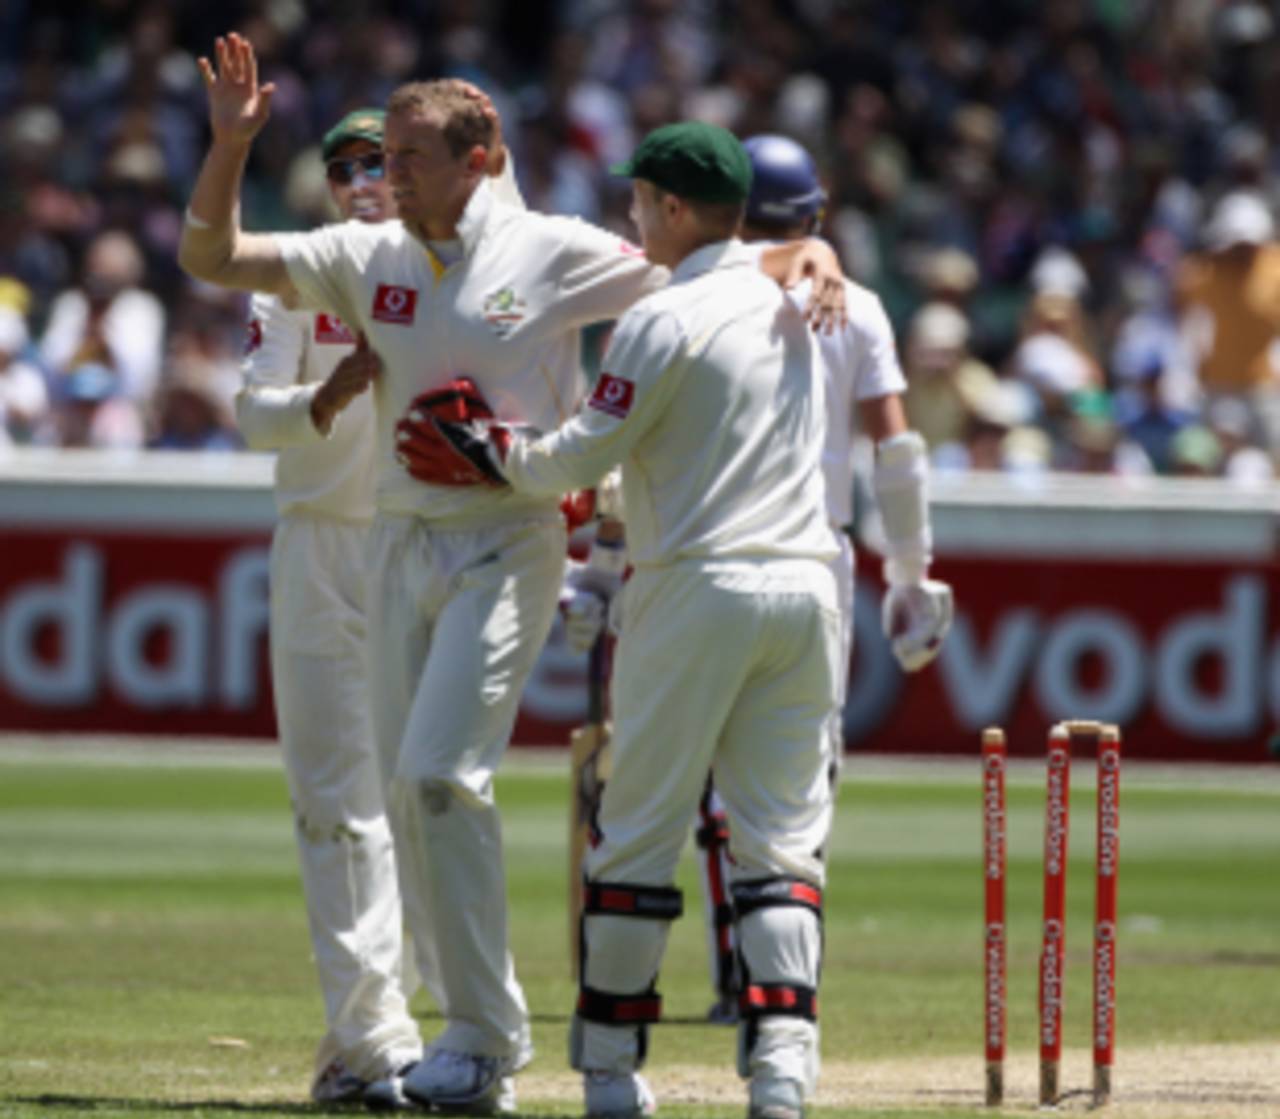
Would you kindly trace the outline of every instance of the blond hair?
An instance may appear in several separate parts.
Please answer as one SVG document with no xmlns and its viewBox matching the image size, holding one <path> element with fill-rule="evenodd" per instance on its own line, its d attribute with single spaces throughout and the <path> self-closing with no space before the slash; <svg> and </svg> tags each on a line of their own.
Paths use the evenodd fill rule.
<svg viewBox="0 0 1280 1119">
<path fill-rule="evenodd" d="M 432 81 L 407 83 L 397 88 L 389 98 L 386 108 L 388 114 L 404 113 L 439 118 L 442 135 L 450 152 L 457 159 L 477 146 L 490 150 L 495 137 L 494 123 L 485 112 L 480 102 L 466 91 L 465 83 L 452 79 L 441 79 Z"/>
</svg>

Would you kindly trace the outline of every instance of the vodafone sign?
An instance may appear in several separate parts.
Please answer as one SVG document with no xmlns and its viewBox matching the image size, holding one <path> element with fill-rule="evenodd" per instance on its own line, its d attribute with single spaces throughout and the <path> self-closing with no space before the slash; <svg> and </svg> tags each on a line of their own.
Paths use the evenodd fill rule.
<svg viewBox="0 0 1280 1119">
<path fill-rule="evenodd" d="M 938 575 L 953 582 L 957 601 L 956 623 L 935 665 L 916 677 L 899 673 L 879 635 L 879 586 L 860 585 L 855 650 L 845 722 L 847 740 L 857 748 L 922 752 L 969 752 L 983 727 L 997 723 L 1009 731 L 1011 753 L 1042 752 L 1049 724 L 1070 717 L 1118 723 L 1124 735 L 1126 753 L 1173 758 L 1265 760 L 1265 739 L 1280 721 L 1280 565 L 1245 567 L 1217 562 L 1152 564 L 1148 562 L 1035 559 L 966 558 L 939 562 Z"/>
<path fill-rule="evenodd" d="M 181 539 L 106 533 L 90 536 L 54 534 L 7 535 L 0 587 L 0 728 L 224 735 L 273 735 L 266 643 L 268 618 L 267 547 L 260 538 L 192 537 Z"/>
<path fill-rule="evenodd" d="M 1262 762 L 1267 738 L 1280 724 L 1280 562 L 1276 554 L 1274 498 L 1173 485 L 1128 494 L 1062 479 L 1031 495 L 990 482 L 965 481 L 963 490 L 935 494 L 936 573 L 956 588 L 956 625 L 934 665 L 909 678 L 899 671 L 880 633 L 878 559 L 860 552 L 855 642 L 844 728 L 852 750 L 976 754 L 981 728 L 1001 724 L 1013 754 L 1043 753 L 1047 726 L 1066 717 L 1119 723 L 1129 757 Z M 251 456 L 140 456 L 122 461 L 62 455 L 0 460 L 0 730 L 268 737 L 275 735 L 267 652 L 267 550 L 271 523 L 270 464 Z M 526 689 L 515 741 L 528 744 L 562 743 L 585 715 L 585 664 L 555 629 Z"/>
</svg>

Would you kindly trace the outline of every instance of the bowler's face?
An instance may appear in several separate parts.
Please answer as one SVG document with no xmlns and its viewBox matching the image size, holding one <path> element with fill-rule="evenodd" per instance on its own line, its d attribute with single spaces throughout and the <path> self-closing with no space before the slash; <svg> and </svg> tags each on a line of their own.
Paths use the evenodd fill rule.
<svg viewBox="0 0 1280 1119">
<path fill-rule="evenodd" d="M 433 233 L 430 227 L 449 222 L 459 213 L 476 176 L 468 173 L 465 156 L 456 157 L 450 152 L 439 123 L 429 114 L 408 110 L 389 114 L 386 119 L 383 147 L 392 194 L 402 220 L 425 228 L 428 233 Z"/>
</svg>

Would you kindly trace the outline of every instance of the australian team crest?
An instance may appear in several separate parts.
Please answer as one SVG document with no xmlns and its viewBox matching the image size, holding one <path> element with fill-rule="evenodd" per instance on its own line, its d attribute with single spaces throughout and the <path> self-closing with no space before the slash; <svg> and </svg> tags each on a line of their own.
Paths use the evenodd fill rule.
<svg viewBox="0 0 1280 1119">
<path fill-rule="evenodd" d="M 482 309 L 483 316 L 499 338 L 507 338 L 525 318 L 525 301 L 519 298 L 511 287 L 504 287 L 486 296 L 483 302 Z"/>
</svg>

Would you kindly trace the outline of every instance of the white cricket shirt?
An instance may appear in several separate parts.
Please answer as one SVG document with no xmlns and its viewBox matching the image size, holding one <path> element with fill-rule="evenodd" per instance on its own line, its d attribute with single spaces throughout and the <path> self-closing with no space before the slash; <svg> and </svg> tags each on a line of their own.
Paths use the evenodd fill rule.
<svg viewBox="0 0 1280 1119">
<path fill-rule="evenodd" d="M 619 321 L 595 390 L 580 412 L 555 434 L 513 445 L 505 468 L 514 488 L 537 493 L 557 493 L 594 484 L 612 466 L 621 462 L 629 552 L 636 566 L 660 565 L 686 559 L 794 557 L 827 560 L 838 554 L 835 538 L 827 522 L 820 462 L 825 426 L 823 383 L 811 334 L 798 308 L 757 268 L 756 255 L 735 240 L 704 246 L 679 264 L 668 287 L 644 299 Z"/>
<path fill-rule="evenodd" d="M 822 460 L 825 481 L 828 517 L 834 528 L 849 525 L 853 519 L 853 436 L 857 428 L 856 403 L 906 391 L 906 381 L 899 362 L 892 327 L 879 297 L 867 288 L 845 280 L 846 324 L 841 330 L 829 333 L 820 331 L 817 336 L 825 380 L 827 407 L 827 428 Z M 811 287 L 807 280 L 789 293 L 799 308 L 808 303 Z M 767 246 L 759 241 L 748 246 L 757 259 Z"/>
<path fill-rule="evenodd" d="M 307 512 L 348 521 L 369 522 L 373 513 L 374 423 L 370 392 L 356 397 L 335 419 L 327 438 L 316 429 L 309 410 L 316 391 L 353 347 L 356 338 L 340 319 L 330 313 L 287 309 L 276 296 L 257 293 L 251 299 L 243 386 L 236 399 L 236 414 L 241 433 L 252 450 L 276 451 L 276 501 L 280 514 Z"/>
<path fill-rule="evenodd" d="M 669 273 L 648 263 L 635 245 L 576 219 L 530 213 L 499 201 L 486 181 L 476 188 L 457 227 L 463 258 L 447 267 L 397 220 L 375 225 L 351 222 L 301 234 L 275 235 L 292 280 L 305 303 L 334 312 L 354 330 L 363 331 L 385 367 L 374 387 L 376 503 L 381 512 L 416 515 L 457 528 L 486 526 L 520 516 L 547 519 L 557 515 L 555 497 L 525 494 L 506 488 L 433 486 L 413 479 L 395 459 L 394 427 L 416 397 L 462 375 L 471 376 L 500 419 L 528 423 L 547 431 L 572 414 L 585 384 L 580 365 L 580 327 L 616 317 L 643 295 L 662 286 Z"/>
</svg>

